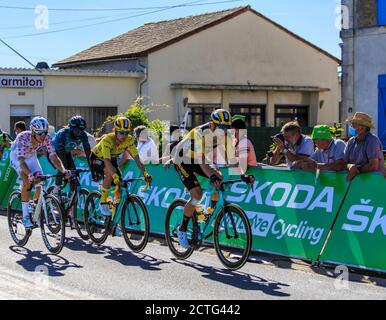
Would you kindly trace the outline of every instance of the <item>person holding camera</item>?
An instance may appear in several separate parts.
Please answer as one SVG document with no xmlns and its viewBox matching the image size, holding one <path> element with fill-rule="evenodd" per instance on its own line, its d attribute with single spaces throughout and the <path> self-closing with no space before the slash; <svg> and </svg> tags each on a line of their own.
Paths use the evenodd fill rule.
<svg viewBox="0 0 386 320">
<path fill-rule="evenodd" d="M 301 128 L 296 120 L 288 123 L 282 127 L 281 133 L 277 135 L 273 137 L 272 136 L 273 142 L 277 145 L 268 161 L 268 164 L 273 165 L 277 165 L 280 161 L 283 155 L 285 156 L 288 165 L 292 170 L 294 162 L 301 160 L 308 160 L 314 152 L 314 144 L 312 139 L 306 136 L 301 133 Z"/>
</svg>

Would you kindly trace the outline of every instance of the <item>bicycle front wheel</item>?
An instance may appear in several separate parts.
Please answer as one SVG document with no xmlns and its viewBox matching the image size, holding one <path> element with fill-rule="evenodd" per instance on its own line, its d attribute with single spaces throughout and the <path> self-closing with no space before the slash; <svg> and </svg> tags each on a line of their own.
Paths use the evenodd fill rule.
<svg viewBox="0 0 386 320">
<path fill-rule="evenodd" d="M 252 237 L 250 225 L 248 218 L 244 211 L 238 206 L 232 204 L 228 204 L 224 208 L 218 215 L 216 218 L 214 228 L 214 241 L 216 252 L 222 264 L 230 270 L 237 270 L 244 266 L 248 259 L 251 250 L 252 242 Z"/>
<path fill-rule="evenodd" d="M 177 259 L 186 259 L 190 257 L 194 251 L 194 247 L 190 246 L 187 250 L 179 244 L 177 233 L 177 229 L 181 223 L 183 218 L 184 212 L 184 206 L 186 205 L 187 201 L 183 199 L 175 199 L 170 205 L 166 214 L 165 223 L 165 237 L 170 250 Z M 191 240 L 193 236 L 193 220 L 195 217 L 193 216 L 189 223 L 187 233 L 189 239 Z"/>
<path fill-rule="evenodd" d="M 26 229 L 23 224 L 22 219 L 23 215 L 22 214 L 21 191 L 15 191 L 10 196 L 7 210 L 8 224 L 10 233 L 13 240 L 18 246 L 25 246 L 28 241 L 31 234 L 31 229 Z"/>
<path fill-rule="evenodd" d="M 44 208 L 42 208 L 42 212 L 40 214 L 40 224 L 43 241 L 48 250 L 53 254 L 59 254 L 62 250 L 64 245 L 65 239 L 65 219 L 63 210 L 59 202 L 56 197 L 50 194 L 45 197 L 46 207 L 45 205 L 46 212 L 44 212 Z"/>
<path fill-rule="evenodd" d="M 100 192 L 94 191 L 88 195 L 85 203 L 84 212 L 84 219 L 85 225 L 88 235 L 93 242 L 97 244 L 103 244 L 106 240 L 108 236 L 109 232 L 109 227 L 111 218 L 103 216 L 99 209 L 101 196 Z"/>
<path fill-rule="evenodd" d="M 70 209 L 72 210 L 71 215 L 73 215 L 75 228 L 77 232 L 81 239 L 85 241 L 89 240 L 90 238 L 87 232 L 84 216 L 84 211 L 86 200 L 90 192 L 89 191 L 85 189 L 81 189 L 77 195 L 72 208 Z"/>
<path fill-rule="evenodd" d="M 130 249 L 136 252 L 141 252 L 146 247 L 149 237 L 150 230 L 148 213 L 145 205 L 139 197 L 135 195 L 130 195 L 124 204 L 122 208 L 121 217 L 121 229 L 125 240 Z"/>
</svg>

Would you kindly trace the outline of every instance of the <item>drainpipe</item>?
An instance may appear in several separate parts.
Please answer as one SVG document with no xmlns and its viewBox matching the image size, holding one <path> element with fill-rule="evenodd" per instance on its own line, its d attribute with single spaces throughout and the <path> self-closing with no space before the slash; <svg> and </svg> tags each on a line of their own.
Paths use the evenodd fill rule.
<svg viewBox="0 0 386 320">
<path fill-rule="evenodd" d="M 145 78 L 140 82 L 139 87 L 139 97 L 142 97 L 143 90 L 142 89 L 143 85 L 147 82 L 148 78 L 148 70 L 146 66 L 142 64 L 141 63 L 139 59 L 138 60 L 138 65 L 143 68 L 145 74 Z"/>
</svg>

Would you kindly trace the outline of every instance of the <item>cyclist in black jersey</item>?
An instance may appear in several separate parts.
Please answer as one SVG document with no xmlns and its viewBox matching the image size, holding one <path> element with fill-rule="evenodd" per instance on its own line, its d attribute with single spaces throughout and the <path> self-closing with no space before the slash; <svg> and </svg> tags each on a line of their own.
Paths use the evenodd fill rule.
<svg viewBox="0 0 386 320">
<path fill-rule="evenodd" d="M 190 131 L 175 147 L 172 152 L 171 159 L 166 165 L 167 166 L 173 163 L 175 169 L 179 175 L 182 182 L 188 190 L 191 197 L 184 208 L 184 216 L 180 225 L 177 229 L 179 242 L 184 248 L 189 248 L 186 232 L 188 224 L 203 196 L 203 191 L 197 179 L 197 175 L 210 179 L 211 185 L 218 189 L 223 179 L 222 173 L 213 165 L 213 159 L 209 159 L 208 156 L 218 145 L 225 143 L 227 130 L 231 128 L 231 123 L 232 119 L 229 111 L 222 109 L 217 109 L 211 115 L 211 121 Z M 211 198 L 211 206 L 208 210 L 209 215 L 218 201 L 218 194 L 216 191 Z"/>
</svg>

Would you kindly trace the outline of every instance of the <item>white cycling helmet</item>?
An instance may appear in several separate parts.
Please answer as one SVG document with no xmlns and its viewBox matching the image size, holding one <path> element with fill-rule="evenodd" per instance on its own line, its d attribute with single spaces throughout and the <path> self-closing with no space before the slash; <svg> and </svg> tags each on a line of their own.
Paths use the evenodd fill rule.
<svg viewBox="0 0 386 320">
<path fill-rule="evenodd" d="M 48 132 L 49 124 L 47 120 L 43 117 L 39 116 L 32 119 L 30 125 L 30 129 L 32 132 L 39 133 L 44 132 Z"/>
</svg>

